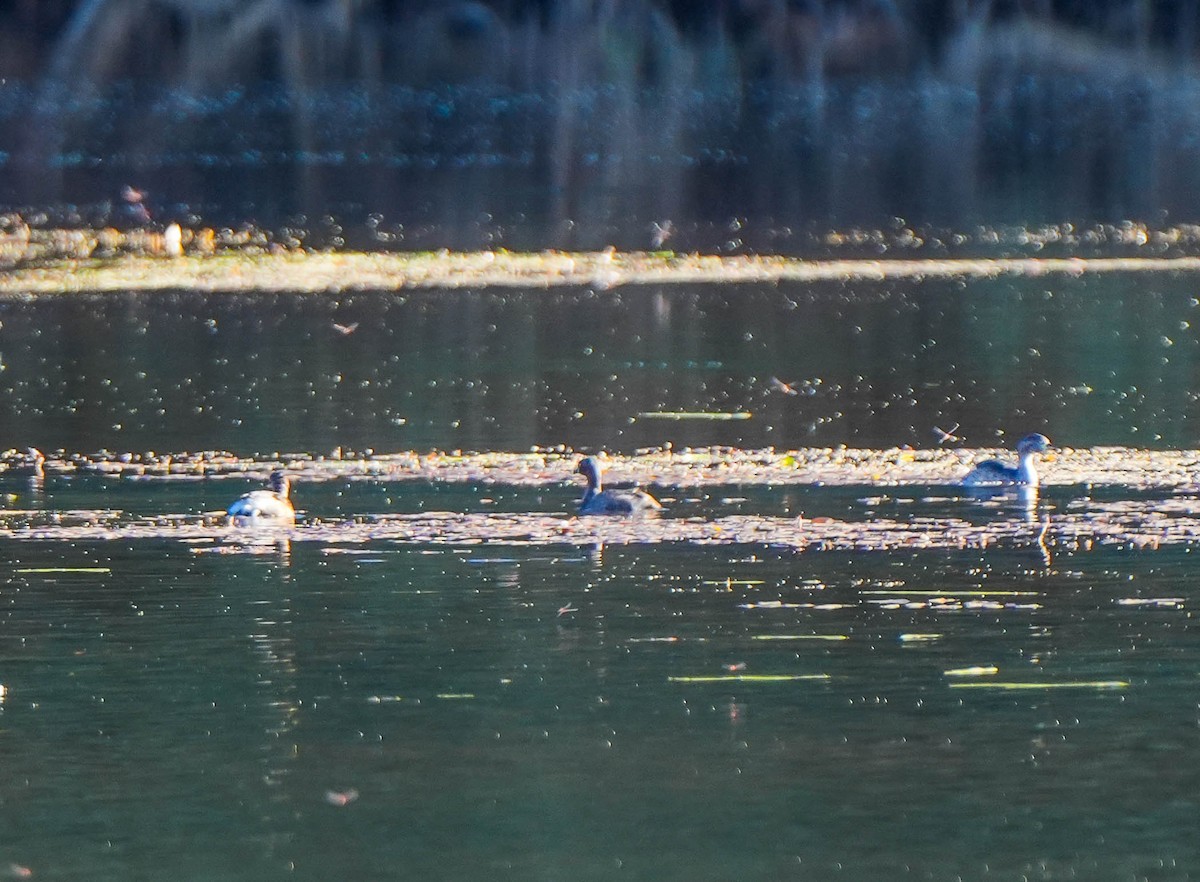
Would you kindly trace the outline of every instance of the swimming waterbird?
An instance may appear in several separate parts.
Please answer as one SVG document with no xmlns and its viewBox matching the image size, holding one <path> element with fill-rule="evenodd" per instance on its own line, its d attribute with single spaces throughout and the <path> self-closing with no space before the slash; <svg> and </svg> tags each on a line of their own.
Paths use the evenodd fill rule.
<svg viewBox="0 0 1200 882">
<path fill-rule="evenodd" d="M 295 511 L 289 499 L 290 482 L 284 471 L 276 470 L 270 474 L 270 489 L 253 491 L 241 496 L 227 510 L 229 523 L 236 526 L 251 526 L 259 524 L 292 524 L 295 520 Z"/>
<path fill-rule="evenodd" d="M 580 461 L 576 471 L 587 479 L 588 485 L 579 507 L 579 514 L 624 515 L 660 510 L 662 506 L 651 494 L 639 489 L 627 491 L 602 490 L 602 465 L 596 457 L 590 456 Z"/>
<path fill-rule="evenodd" d="M 998 460 L 987 460 L 976 465 L 963 479 L 962 483 L 967 486 L 994 484 L 1013 484 L 1025 486 L 1036 487 L 1039 481 L 1034 462 L 1036 455 L 1044 452 L 1050 448 L 1050 440 L 1042 434 L 1035 433 L 1022 438 L 1016 446 L 1018 461 L 1017 466 L 1010 466 Z"/>
</svg>

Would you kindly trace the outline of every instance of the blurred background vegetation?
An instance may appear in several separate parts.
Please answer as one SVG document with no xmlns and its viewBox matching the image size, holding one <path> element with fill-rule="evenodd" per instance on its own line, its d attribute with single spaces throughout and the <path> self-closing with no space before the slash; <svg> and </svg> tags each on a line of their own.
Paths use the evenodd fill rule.
<svg viewBox="0 0 1200 882">
<path fill-rule="evenodd" d="M 310 243 L 380 247 L 603 247 L 794 251 L 827 230 L 886 229 L 899 240 L 950 242 L 928 230 L 970 231 L 982 224 L 1143 224 L 1158 228 L 1194 221 L 1200 189 L 1200 4 L 1176 0 L 451 0 L 10 0 L 0 4 L 0 209 L 34 224 L 254 224 Z"/>
</svg>

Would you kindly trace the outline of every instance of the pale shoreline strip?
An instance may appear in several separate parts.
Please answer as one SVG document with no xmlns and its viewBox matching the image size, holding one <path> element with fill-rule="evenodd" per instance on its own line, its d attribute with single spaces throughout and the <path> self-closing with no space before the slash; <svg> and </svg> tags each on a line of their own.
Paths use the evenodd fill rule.
<svg viewBox="0 0 1200 882">
<path fill-rule="evenodd" d="M 881 259 L 810 260 L 773 256 L 660 255 L 647 253 L 495 252 L 451 252 L 388 254 L 349 252 L 301 252 L 292 251 L 161 257 L 129 256 L 64 260 L 0 271 L 0 297 L 70 294 L 193 290 L 212 293 L 334 293 L 353 290 L 393 291 L 406 289 L 523 288 L 585 287 L 595 289 L 682 284 L 732 284 L 942 278 L 979 278 L 1109 273 L 1200 272 L 1200 257 Z"/>
</svg>

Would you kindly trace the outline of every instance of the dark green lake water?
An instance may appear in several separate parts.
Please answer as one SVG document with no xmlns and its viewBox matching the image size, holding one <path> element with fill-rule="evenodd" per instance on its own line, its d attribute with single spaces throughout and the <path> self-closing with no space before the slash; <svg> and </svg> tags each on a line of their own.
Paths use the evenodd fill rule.
<svg viewBox="0 0 1200 882">
<path fill-rule="evenodd" d="M 1061 559 L 1048 571 L 1028 554 L 793 555 L 756 547 L 575 549 L 356 547 L 351 555 L 304 543 L 272 555 L 198 555 L 177 542 L 130 544 L 7 543 L 0 599 L 5 697 L 0 716 L 7 771 L 0 789 L 4 858 L 45 878 L 617 878 L 1147 878 L 1188 878 L 1200 860 L 1192 833 L 1200 776 L 1189 759 L 1199 747 L 1195 629 L 1189 613 L 1194 569 L 1190 554 L 1101 552 Z M 1000 679 L 1039 683 L 1126 680 L 1130 688 L 1013 692 L 958 688 L 945 671 L 992 664 Z M 829 675 L 826 681 L 684 683 L 670 677 L 729 676 L 732 669 L 754 675 Z M 928 592 L 978 602 L 977 591 L 994 591 L 989 606 L 930 610 Z M 107 567 L 107 574 L 35 572 L 50 567 Z M 1157 607 L 1120 601 L 1174 597 L 1181 601 Z M 312 487 L 312 507 L 335 502 Z"/>
<path fill-rule="evenodd" d="M 793 552 L 762 546 L 533 546 L 295 543 L 260 554 L 211 554 L 168 535 L 158 540 L 94 542 L 0 541 L 0 752 L 0 874 L 41 879 L 1004 879 L 1187 879 L 1200 875 L 1197 817 L 1200 659 L 1191 612 L 1196 570 L 1189 548 L 1058 554 L 1048 568 L 1031 549 L 887 553 Z M 553 443 L 631 450 L 643 444 L 930 444 L 931 426 L 959 423 L 968 444 L 1038 429 L 1061 443 L 1195 446 L 1197 378 L 1192 278 L 1109 278 L 725 290 L 357 295 L 349 299 L 162 296 L 0 302 L 0 417 L 5 446 L 258 452 L 449 447 L 508 450 Z M 240 481 L 165 483 L 51 475 L 39 491 L 17 476 L 0 478 L 9 509 L 120 509 L 136 516 L 212 511 L 244 489 Z M 392 511 L 479 511 L 478 487 L 330 482 L 302 486 L 305 516 L 338 519 Z M 780 513 L 782 489 L 728 487 L 679 506 L 688 516 L 713 517 L 719 496 L 740 498 L 739 510 Z M 487 488 L 506 511 L 569 511 L 578 488 Z M 806 511 L 844 518 L 871 488 L 797 488 Z M 635 419 L 639 411 L 751 410 L 749 421 L 687 424 Z M 687 677 L 825 676 L 821 679 L 688 681 Z M 1013 691 L 962 685 L 999 682 L 1062 686 Z M 772 390 L 771 375 L 796 383 L 799 396 Z M 966 516 L 953 498 L 922 507 Z M 1052 488 L 1050 502 L 1066 506 L 1073 488 Z M 945 672 L 995 666 L 991 676 Z"/>
<path fill-rule="evenodd" d="M 1066 445 L 1124 444 L 1168 448 L 1194 446 L 1200 431 L 1200 348 L 1195 327 L 1200 283 L 1191 275 L 1112 274 L 1104 276 L 767 286 L 642 288 L 611 291 L 448 291 L 332 297 L 159 295 L 55 298 L 0 302 L 0 420 L 7 445 L 78 450 L 228 450 L 244 454 L 348 448 L 518 450 L 537 444 L 625 450 L 662 444 L 764 446 L 929 446 L 933 427 L 960 424 L 963 444 L 987 446 L 1037 430 Z M 719 424 L 638 419 L 639 413 L 667 410 L 747 411 L 754 419 Z M 776 391 L 772 376 L 792 384 L 796 396 Z"/>
</svg>

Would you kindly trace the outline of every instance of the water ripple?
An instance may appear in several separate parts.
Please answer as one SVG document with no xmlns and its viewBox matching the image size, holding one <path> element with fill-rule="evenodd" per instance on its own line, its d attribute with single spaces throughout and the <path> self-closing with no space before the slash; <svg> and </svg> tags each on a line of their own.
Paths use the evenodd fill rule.
<svg viewBox="0 0 1200 882">
<path fill-rule="evenodd" d="M 882 551 L 902 549 L 943 549 L 1026 548 L 1048 559 L 1055 552 L 1085 551 L 1099 546 L 1148 548 L 1200 544 L 1200 500 L 1188 499 L 1163 510 L 1161 500 L 1096 503 L 1037 521 L 1032 509 L 980 524 L 956 516 L 916 517 L 905 520 L 878 518 L 860 523 L 825 517 L 795 518 L 740 514 L 709 519 L 660 517 L 620 519 L 581 518 L 566 514 L 429 512 L 414 514 L 369 514 L 338 521 L 313 520 L 288 528 L 239 529 L 227 526 L 219 515 L 132 519 L 118 511 L 80 511 L 38 515 L 25 511 L 0 511 L 0 538 L 60 542 L 171 539 L 190 544 L 198 554 L 213 550 L 238 551 L 291 542 L 355 545 L 377 542 L 464 546 L 495 544 L 514 546 L 572 545 L 582 547 L 670 543 L 698 545 L 756 544 L 805 551 Z"/>
</svg>

